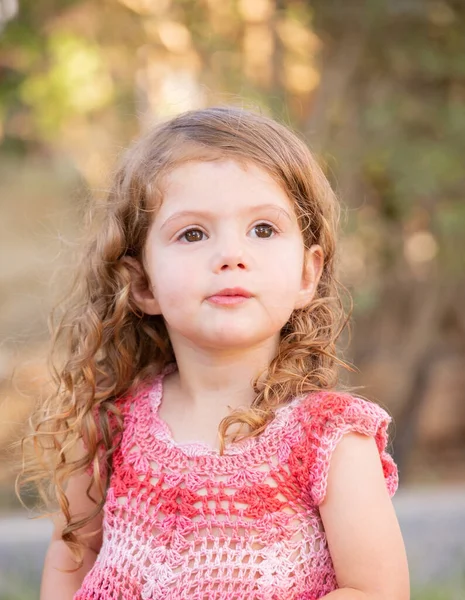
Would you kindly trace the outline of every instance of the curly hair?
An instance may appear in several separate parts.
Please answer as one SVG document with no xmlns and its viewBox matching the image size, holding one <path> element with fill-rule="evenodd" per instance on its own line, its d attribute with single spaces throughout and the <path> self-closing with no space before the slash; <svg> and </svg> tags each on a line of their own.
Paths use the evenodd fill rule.
<svg viewBox="0 0 465 600">
<path fill-rule="evenodd" d="M 187 112 L 154 127 L 127 151 L 116 172 L 106 201 L 92 210 L 92 230 L 80 256 L 78 270 L 68 295 L 52 312 L 50 323 L 52 334 L 50 360 L 53 391 L 31 416 L 31 431 L 21 442 L 32 445 L 33 451 L 24 460 L 20 483 L 35 482 L 45 500 L 57 502 L 67 522 L 61 537 L 81 561 L 77 532 L 102 509 L 109 484 L 112 459 L 123 425 L 116 400 L 176 360 L 162 316 L 142 314 L 130 295 L 130 273 L 123 257 L 141 258 L 149 227 L 155 211 L 163 200 L 163 179 L 169 172 L 188 161 L 217 161 L 229 159 L 263 168 L 281 186 L 293 203 L 306 248 L 319 243 L 324 253 L 323 271 L 313 299 L 309 305 L 294 311 L 280 333 L 279 351 L 265 371 L 253 381 L 255 399 L 250 408 L 236 410 L 218 424 L 222 454 L 232 424 L 247 425 L 248 432 L 231 436 L 231 443 L 249 436 L 258 436 L 274 416 L 275 409 L 292 398 L 315 390 L 333 388 L 338 380 L 337 365 L 351 369 L 336 353 L 336 341 L 348 321 L 339 291 L 342 287 L 335 277 L 336 242 L 340 211 L 339 203 L 325 175 L 305 143 L 287 127 L 263 115 L 235 107 L 217 107 Z M 88 469 L 99 492 L 94 513 L 78 520 L 70 514 L 64 487 L 70 477 Z M 80 440 L 84 442 L 85 454 L 75 458 L 72 451 Z M 62 311 L 61 318 L 55 323 L 57 309 Z M 96 218 L 97 207 L 101 212 L 100 219 Z"/>
</svg>

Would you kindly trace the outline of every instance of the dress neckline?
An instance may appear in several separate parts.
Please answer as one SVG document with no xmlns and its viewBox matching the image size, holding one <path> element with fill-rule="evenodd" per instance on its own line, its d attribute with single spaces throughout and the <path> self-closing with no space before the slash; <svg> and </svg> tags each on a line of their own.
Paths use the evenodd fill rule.
<svg viewBox="0 0 465 600">
<path fill-rule="evenodd" d="M 155 422 L 157 438 L 165 444 L 172 451 L 190 458 L 199 457 L 209 457 L 215 459 L 223 459 L 227 456 L 231 458 L 252 454 L 261 456 L 267 449 L 271 450 L 270 446 L 274 448 L 282 437 L 282 430 L 289 420 L 293 410 L 307 395 L 293 398 L 290 402 L 277 408 L 273 419 L 259 436 L 228 444 L 221 456 L 219 450 L 204 442 L 179 442 L 174 439 L 170 426 L 159 414 L 159 410 L 163 397 L 163 382 L 165 375 L 175 371 L 177 367 L 175 363 L 171 363 L 155 378 L 148 391 L 148 397 L 152 414 Z"/>
</svg>

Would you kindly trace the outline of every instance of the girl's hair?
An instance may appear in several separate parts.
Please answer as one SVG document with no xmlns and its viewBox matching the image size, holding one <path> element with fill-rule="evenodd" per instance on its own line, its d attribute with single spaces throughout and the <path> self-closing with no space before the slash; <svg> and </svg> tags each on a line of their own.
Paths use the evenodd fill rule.
<svg viewBox="0 0 465 600">
<path fill-rule="evenodd" d="M 281 331 L 279 351 L 267 369 L 254 380 L 255 401 L 249 409 L 236 411 L 221 421 L 219 428 L 222 453 L 228 428 L 235 423 L 246 427 L 246 432 L 232 437 L 231 442 L 259 434 L 273 417 L 276 407 L 291 398 L 314 390 L 332 388 L 337 384 L 337 364 L 348 366 L 336 357 L 335 342 L 348 321 L 340 297 L 335 272 L 335 243 L 339 217 L 339 205 L 328 181 L 307 147 L 293 132 L 268 117 L 235 107 L 219 107 L 187 112 L 153 128 L 130 148 L 116 172 L 100 221 L 84 248 L 76 278 L 64 303 L 57 305 L 65 310 L 56 325 L 53 310 L 50 321 L 53 335 L 50 359 L 54 390 L 31 417 L 32 432 L 22 440 L 31 443 L 34 451 L 24 455 L 24 468 L 17 481 L 37 483 L 43 499 L 57 501 L 67 521 L 63 537 L 80 561 L 82 556 L 76 533 L 102 509 L 111 472 L 112 456 L 119 442 L 122 420 L 116 400 L 146 379 L 154 376 L 175 359 L 163 318 L 142 313 L 131 298 L 129 271 L 123 259 L 129 256 L 140 260 L 151 221 L 163 198 L 163 178 L 172 170 L 189 161 L 216 161 L 232 159 L 245 166 L 251 163 L 265 170 L 281 186 L 293 203 L 306 247 L 319 243 L 324 253 L 324 267 L 314 298 L 308 306 L 294 311 Z M 70 477 L 92 468 L 92 480 L 99 492 L 94 512 L 84 518 L 72 519 L 64 487 Z M 83 440 L 86 453 L 76 456 L 71 452 Z M 54 360 L 55 354 L 61 358 L 59 366 Z"/>
</svg>

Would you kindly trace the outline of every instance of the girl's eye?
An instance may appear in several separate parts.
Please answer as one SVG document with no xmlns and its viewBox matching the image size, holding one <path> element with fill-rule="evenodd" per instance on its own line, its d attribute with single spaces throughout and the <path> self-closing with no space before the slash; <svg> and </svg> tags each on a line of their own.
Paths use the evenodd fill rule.
<svg viewBox="0 0 465 600">
<path fill-rule="evenodd" d="M 275 228 L 272 226 L 266 223 L 261 223 L 261 224 L 254 226 L 253 230 L 255 230 L 257 237 L 262 238 L 269 238 L 273 236 L 276 232 Z"/>
<path fill-rule="evenodd" d="M 187 230 L 180 235 L 178 239 L 180 240 L 184 238 L 186 241 L 190 243 L 195 242 L 202 241 L 204 234 L 205 236 L 204 232 L 199 229 L 195 229 L 193 228 L 188 230 Z"/>
</svg>

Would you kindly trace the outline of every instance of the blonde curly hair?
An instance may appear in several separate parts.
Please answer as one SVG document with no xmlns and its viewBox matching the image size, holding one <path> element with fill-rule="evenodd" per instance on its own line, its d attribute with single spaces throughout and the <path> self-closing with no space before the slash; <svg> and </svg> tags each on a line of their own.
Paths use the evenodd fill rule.
<svg viewBox="0 0 465 600">
<path fill-rule="evenodd" d="M 270 174 L 293 202 L 306 247 L 319 244 L 324 252 L 324 266 L 314 298 L 308 306 L 294 311 L 281 331 L 279 351 L 268 367 L 254 382 L 255 399 L 250 409 L 236 410 L 218 424 L 222 454 L 231 424 L 247 425 L 246 433 L 232 436 L 231 443 L 249 436 L 258 436 L 274 416 L 275 409 L 293 397 L 315 390 L 333 388 L 337 382 L 337 366 L 350 367 L 336 356 L 336 340 L 348 322 L 339 291 L 342 287 L 335 277 L 335 247 L 340 209 L 333 190 L 306 144 L 288 128 L 263 115 L 235 107 L 219 107 L 187 112 L 154 127 L 128 150 L 117 171 L 99 220 L 93 216 L 94 227 L 84 247 L 75 279 L 65 300 L 52 312 L 51 327 L 53 333 L 50 360 L 54 390 L 31 415 L 31 432 L 23 438 L 23 468 L 18 478 L 18 490 L 24 483 L 35 482 L 44 500 L 58 504 L 67 522 L 61 537 L 81 560 L 77 532 L 102 509 L 109 484 L 112 460 L 123 425 L 115 400 L 134 389 L 145 379 L 152 377 L 176 360 L 162 316 L 142 314 L 129 293 L 131 278 L 124 257 L 141 258 L 148 230 L 156 208 L 163 200 L 163 179 L 170 171 L 188 161 L 212 161 L 232 159 L 243 164 L 252 163 Z M 65 488 L 70 477 L 86 470 L 92 473 L 92 481 L 100 492 L 93 514 L 76 520 L 70 513 Z M 80 441 L 84 442 L 85 454 L 76 457 L 72 451 Z M 53 322 L 58 308 L 63 312 L 59 321 Z M 24 451 L 27 444 L 31 445 L 33 452 Z"/>
</svg>

